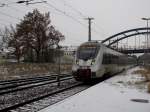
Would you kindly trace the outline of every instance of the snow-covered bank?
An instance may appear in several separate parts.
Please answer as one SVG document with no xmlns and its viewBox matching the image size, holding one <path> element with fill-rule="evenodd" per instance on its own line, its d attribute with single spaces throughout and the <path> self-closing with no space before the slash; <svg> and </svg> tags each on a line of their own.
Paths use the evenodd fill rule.
<svg viewBox="0 0 150 112">
<path fill-rule="evenodd" d="M 133 90 L 136 89 L 136 91 L 145 92 L 147 92 L 147 82 L 144 80 L 146 80 L 145 77 L 144 77 L 140 74 L 136 74 L 136 71 L 143 69 L 144 68 L 141 68 L 137 66 L 138 67 L 135 67 L 131 69 L 125 71 L 117 76 L 111 78 L 111 79 L 104 81 L 107 83 L 111 85 L 115 85 L 113 86 L 116 87 L 120 89 L 123 89 L 128 88 Z"/>
<path fill-rule="evenodd" d="M 132 72 L 139 69 L 139 67 L 137 67 L 126 71 L 127 72 L 124 72 L 120 75 L 114 77 L 110 79 L 98 84 L 67 99 L 44 109 L 39 112 L 100 112 L 98 111 L 105 112 L 150 112 L 150 94 L 147 93 L 146 90 L 145 86 L 142 86 L 145 88 L 138 88 L 135 82 L 138 82 L 144 80 L 140 75 L 133 75 Z"/>
</svg>

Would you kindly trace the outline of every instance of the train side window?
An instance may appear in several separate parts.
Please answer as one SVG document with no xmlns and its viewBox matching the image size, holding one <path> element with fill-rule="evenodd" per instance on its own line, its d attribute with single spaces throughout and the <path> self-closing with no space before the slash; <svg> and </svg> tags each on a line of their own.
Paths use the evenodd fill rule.
<svg viewBox="0 0 150 112">
<path fill-rule="evenodd" d="M 116 55 L 112 55 L 112 64 L 118 64 L 118 58 L 120 58 Z"/>
<path fill-rule="evenodd" d="M 107 64 L 107 56 L 105 52 L 103 55 L 102 65 L 103 64 Z"/>
<path fill-rule="evenodd" d="M 108 54 L 108 64 L 112 64 L 112 58 L 113 58 L 112 54 Z"/>
<path fill-rule="evenodd" d="M 118 64 L 118 59 L 119 57 L 113 54 L 105 53 L 104 52 L 102 64 Z"/>
<path fill-rule="evenodd" d="M 110 58 L 110 54 L 104 53 L 103 55 L 103 59 L 102 64 L 110 64 L 111 60 Z"/>
</svg>

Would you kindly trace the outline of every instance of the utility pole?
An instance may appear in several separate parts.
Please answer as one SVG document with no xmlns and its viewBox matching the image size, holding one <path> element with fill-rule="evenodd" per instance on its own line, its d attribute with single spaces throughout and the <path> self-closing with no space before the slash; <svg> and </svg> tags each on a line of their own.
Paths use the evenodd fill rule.
<svg viewBox="0 0 150 112">
<path fill-rule="evenodd" d="M 88 20 L 88 25 L 89 23 L 88 30 L 89 28 L 88 35 L 88 41 L 91 41 L 91 21 L 95 18 L 91 18 L 89 17 L 84 19 Z"/>
<path fill-rule="evenodd" d="M 61 58 L 60 49 L 61 48 L 58 44 L 57 46 L 58 52 L 58 68 L 57 81 L 57 85 L 59 88 L 60 84 L 60 76 L 61 72 L 60 74 L 61 70 L 60 72 L 61 67 L 60 69 L 61 64 L 60 66 L 61 62 Z"/>
</svg>

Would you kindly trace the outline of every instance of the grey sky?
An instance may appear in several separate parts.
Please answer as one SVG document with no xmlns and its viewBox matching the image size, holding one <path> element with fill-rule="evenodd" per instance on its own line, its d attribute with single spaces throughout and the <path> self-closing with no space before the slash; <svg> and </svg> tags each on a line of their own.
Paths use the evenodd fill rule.
<svg viewBox="0 0 150 112">
<path fill-rule="evenodd" d="M 45 4 L 41 4 L 31 5 L 27 6 L 22 4 L 19 5 L 15 4 L 11 4 L 7 6 L 3 7 L 0 7 L 0 22 L 0 27 L 4 27 L 4 25 L 9 25 L 10 23 L 14 24 L 18 22 L 19 20 L 14 18 L 18 18 L 21 19 L 24 15 L 26 13 L 31 10 L 35 8 L 38 8 L 41 12 L 45 12 L 50 11 L 51 13 L 52 25 L 53 23 L 56 27 L 58 29 L 66 36 L 66 40 L 62 44 L 69 45 L 78 45 L 88 39 L 88 33 L 87 35 L 88 30 L 87 25 L 88 22 L 84 19 L 83 15 L 96 18 L 93 22 L 94 22 L 92 25 L 93 29 L 92 34 L 92 39 L 97 40 L 101 40 L 116 33 L 129 29 L 146 26 L 146 22 L 141 20 L 142 17 L 150 17 L 150 0 L 47 0 L 48 2 L 59 9 L 75 18 L 83 24 L 86 26 L 83 26 L 79 23 L 57 11 L 49 5 Z M 18 1 L 16 0 L 0 0 L 0 3 L 9 3 L 13 1 Z M 8 17 L 5 15 L 1 13 L 2 12 L 12 16 L 14 17 Z M 78 10 L 78 11 L 82 12 L 82 15 L 76 12 L 74 9 Z M 37 1 L 41 1 L 39 0 L 34 0 Z"/>
</svg>

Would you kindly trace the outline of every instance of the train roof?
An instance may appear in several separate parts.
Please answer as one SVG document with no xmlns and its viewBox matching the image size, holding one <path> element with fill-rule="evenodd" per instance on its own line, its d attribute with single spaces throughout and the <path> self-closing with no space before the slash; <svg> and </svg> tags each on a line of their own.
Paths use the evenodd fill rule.
<svg viewBox="0 0 150 112">
<path fill-rule="evenodd" d="M 106 48 L 107 50 L 107 52 L 115 54 L 114 53 L 117 55 L 127 56 L 132 58 L 134 57 L 120 52 L 116 50 L 106 46 L 106 45 L 98 41 L 87 41 L 89 42 L 85 42 L 81 44 L 78 48 L 80 48 L 82 46 L 91 45 L 98 46 L 102 46 Z"/>
<path fill-rule="evenodd" d="M 113 49 L 108 47 L 102 43 L 97 41 L 88 41 L 90 42 L 85 42 L 80 45 L 79 47 L 90 45 L 94 46 L 92 45 L 97 46 L 102 46 L 106 48 L 107 50 L 107 52 L 114 53 L 118 55 L 126 55 Z"/>
<path fill-rule="evenodd" d="M 100 45 L 102 44 L 97 41 L 87 41 L 89 42 L 85 42 L 80 45 L 80 46 L 89 45 Z"/>
</svg>

